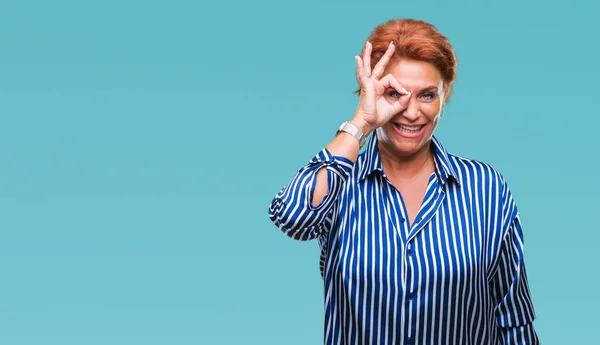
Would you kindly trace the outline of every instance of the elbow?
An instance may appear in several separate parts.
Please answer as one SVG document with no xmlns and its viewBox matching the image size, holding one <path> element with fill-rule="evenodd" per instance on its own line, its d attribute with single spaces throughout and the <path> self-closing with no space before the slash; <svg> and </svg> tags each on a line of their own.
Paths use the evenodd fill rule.
<svg viewBox="0 0 600 345">
<path fill-rule="evenodd" d="M 289 237 L 296 240 L 305 241 L 319 237 L 323 227 L 315 218 L 316 215 L 312 212 L 303 212 L 299 210 L 290 209 L 280 200 L 274 199 L 269 208 L 269 217 L 273 224 Z"/>
</svg>

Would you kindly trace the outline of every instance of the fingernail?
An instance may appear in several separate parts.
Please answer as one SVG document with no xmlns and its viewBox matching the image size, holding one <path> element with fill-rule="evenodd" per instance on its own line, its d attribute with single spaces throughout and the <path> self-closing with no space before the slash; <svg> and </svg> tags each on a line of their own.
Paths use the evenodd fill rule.
<svg viewBox="0 0 600 345">
<path fill-rule="evenodd" d="M 391 40 L 389 45 L 391 46 L 394 45 L 394 42 L 392 41 Z"/>
<path fill-rule="evenodd" d="M 408 91 L 404 88 L 402 88 L 402 91 L 405 93 L 409 93 L 409 91 Z"/>
</svg>

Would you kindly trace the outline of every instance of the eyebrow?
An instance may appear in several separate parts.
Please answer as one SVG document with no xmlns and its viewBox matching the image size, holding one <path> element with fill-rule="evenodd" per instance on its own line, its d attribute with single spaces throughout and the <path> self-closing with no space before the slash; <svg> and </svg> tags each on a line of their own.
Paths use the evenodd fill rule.
<svg viewBox="0 0 600 345">
<path fill-rule="evenodd" d="M 436 86 L 430 86 L 428 87 L 427 87 L 421 90 L 420 93 L 422 92 L 431 91 L 435 91 L 439 88 Z"/>
</svg>

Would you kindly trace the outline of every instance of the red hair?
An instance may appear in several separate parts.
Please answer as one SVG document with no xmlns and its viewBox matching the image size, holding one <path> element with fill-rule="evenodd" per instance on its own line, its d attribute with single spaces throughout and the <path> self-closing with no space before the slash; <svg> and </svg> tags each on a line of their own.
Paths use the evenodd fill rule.
<svg viewBox="0 0 600 345">
<path fill-rule="evenodd" d="M 432 64 L 440 71 L 444 84 L 445 101 L 448 101 L 452 92 L 452 86 L 456 78 L 456 71 L 458 63 L 453 48 L 448 39 L 444 36 L 431 24 L 424 21 L 411 19 L 395 19 L 379 25 L 375 28 L 367 40 L 372 44 L 373 48 L 371 56 L 371 66 L 374 67 L 379 61 L 384 54 L 388 47 L 390 42 L 393 41 L 395 46 L 395 52 L 387 66 L 389 66 L 400 59 L 408 59 L 427 62 Z M 363 45 L 361 56 L 365 49 Z M 360 93 L 360 87 L 356 92 Z"/>
</svg>

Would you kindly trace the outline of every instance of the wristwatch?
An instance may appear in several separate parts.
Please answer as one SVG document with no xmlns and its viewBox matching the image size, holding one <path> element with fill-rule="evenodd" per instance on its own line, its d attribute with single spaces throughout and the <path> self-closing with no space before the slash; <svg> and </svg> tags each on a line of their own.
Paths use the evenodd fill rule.
<svg viewBox="0 0 600 345">
<path fill-rule="evenodd" d="M 358 140 L 360 148 L 364 145 L 366 140 L 366 136 L 356 127 L 347 121 L 343 122 L 336 133 L 336 135 L 341 131 L 346 132 L 351 135 Z"/>
</svg>

